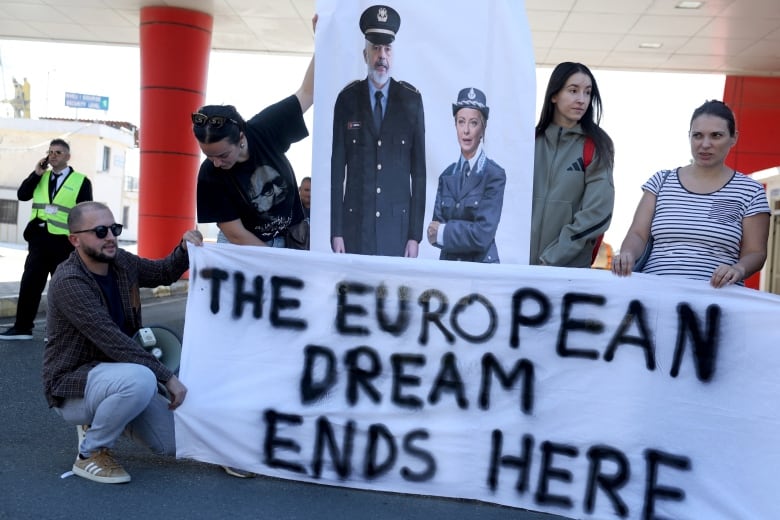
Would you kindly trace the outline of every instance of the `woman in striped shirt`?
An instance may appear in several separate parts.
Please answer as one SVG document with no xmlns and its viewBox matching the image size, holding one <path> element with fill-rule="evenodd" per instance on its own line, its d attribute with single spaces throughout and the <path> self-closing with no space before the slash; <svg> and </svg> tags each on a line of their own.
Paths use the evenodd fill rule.
<svg viewBox="0 0 780 520">
<path fill-rule="evenodd" d="M 764 188 L 759 182 L 726 166 L 725 158 L 737 140 L 734 114 L 722 101 L 711 100 L 706 102 L 693 112 L 689 134 L 693 162 L 677 169 L 656 172 L 642 187 L 644 193 L 637 208 L 632 224 L 613 262 L 612 271 L 619 276 L 629 276 L 649 237 L 653 237 L 652 251 L 642 272 L 661 275 L 668 275 L 709 281 L 716 288 L 734 284 L 743 285 L 743 280 L 761 269 L 766 259 L 770 212 Z"/>
</svg>

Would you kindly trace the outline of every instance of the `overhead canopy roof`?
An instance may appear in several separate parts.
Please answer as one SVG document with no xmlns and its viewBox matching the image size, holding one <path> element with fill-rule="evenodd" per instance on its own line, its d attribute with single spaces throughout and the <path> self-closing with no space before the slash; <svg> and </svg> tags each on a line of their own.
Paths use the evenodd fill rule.
<svg viewBox="0 0 780 520">
<path fill-rule="evenodd" d="M 527 13 L 532 32 L 537 66 L 553 66 L 562 61 L 580 61 L 594 68 L 629 70 L 715 73 L 733 75 L 780 76 L 780 0 L 706 0 L 699 2 L 676 0 L 526 0 Z M 190 8 L 214 15 L 213 49 L 310 55 L 313 51 L 311 20 L 315 7 L 315 0 L 38 0 L 0 0 L 0 37 L 4 38 L 104 44 L 139 45 L 140 7 L 154 5 Z M 701 4 L 698 9 L 682 9 L 679 4 Z"/>
</svg>

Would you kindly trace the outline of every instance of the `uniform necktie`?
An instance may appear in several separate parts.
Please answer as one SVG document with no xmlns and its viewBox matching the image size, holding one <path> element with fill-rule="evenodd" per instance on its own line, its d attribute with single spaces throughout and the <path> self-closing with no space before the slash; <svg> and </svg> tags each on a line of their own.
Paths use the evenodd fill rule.
<svg viewBox="0 0 780 520">
<path fill-rule="evenodd" d="M 467 178 L 468 178 L 470 171 L 470 164 L 467 160 L 462 167 L 461 178 L 461 190 L 464 186 Z"/>
<path fill-rule="evenodd" d="M 55 174 L 53 171 L 50 175 L 50 184 L 49 188 L 50 192 L 50 200 L 53 200 L 57 190 L 57 186 L 58 180 L 61 174 Z"/>
<path fill-rule="evenodd" d="M 374 116 L 374 122 L 377 133 L 380 129 L 383 116 L 381 99 L 383 98 L 383 94 L 380 90 L 375 93 Z"/>
</svg>

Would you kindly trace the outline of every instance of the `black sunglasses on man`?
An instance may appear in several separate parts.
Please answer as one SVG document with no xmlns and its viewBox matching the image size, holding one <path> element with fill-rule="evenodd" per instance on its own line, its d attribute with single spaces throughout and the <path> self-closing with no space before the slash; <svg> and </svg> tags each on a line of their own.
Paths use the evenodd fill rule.
<svg viewBox="0 0 780 520">
<path fill-rule="evenodd" d="M 100 225 L 90 229 L 75 231 L 71 232 L 74 234 L 90 232 L 94 232 L 97 238 L 102 239 L 106 238 L 109 230 L 110 230 L 114 237 L 120 236 L 123 229 L 123 225 L 121 224 L 115 223 L 109 226 Z"/>
</svg>

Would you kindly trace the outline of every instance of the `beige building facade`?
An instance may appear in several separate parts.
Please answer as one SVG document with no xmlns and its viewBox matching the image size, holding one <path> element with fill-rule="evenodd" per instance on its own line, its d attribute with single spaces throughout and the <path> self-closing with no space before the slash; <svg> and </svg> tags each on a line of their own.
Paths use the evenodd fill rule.
<svg viewBox="0 0 780 520">
<path fill-rule="evenodd" d="M 766 191 L 771 213 L 768 246 L 767 250 L 768 254 L 766 262 L 762 272 L 760 289 L 775 294 L 780 294 L 780 166 L 753 173 L 752 177 L 765 185 Z"/>
</svg>

